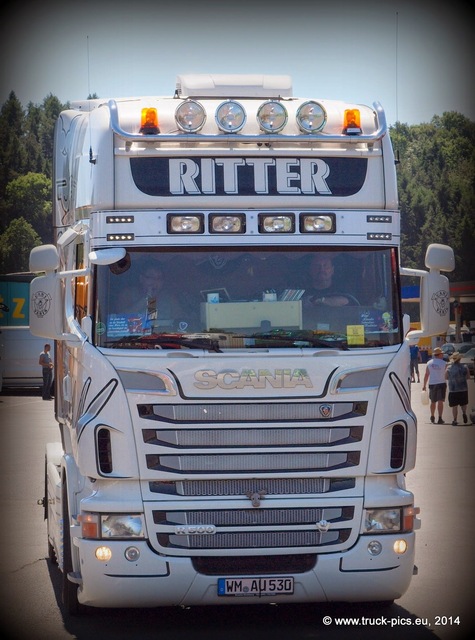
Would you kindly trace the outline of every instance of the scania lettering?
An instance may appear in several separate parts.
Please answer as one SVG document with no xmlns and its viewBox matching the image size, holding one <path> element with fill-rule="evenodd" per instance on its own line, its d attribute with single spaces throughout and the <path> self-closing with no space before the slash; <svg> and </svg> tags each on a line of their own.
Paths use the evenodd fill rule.
<svg viewBox="0 0 475 640">
<path fill-rule="evenodd" d="M 152 607 L 287 602 L 369 601 L 398 599 L 408 589 L 413 573 L 418 507 L 404 480 L 415 464 L 416 420 L 410 404 L 409 342 L 446 331 L 448 320 L 448 272 L 455 266 L 452 249 L 438 243 L 427 247 L 426 270 L 400 267 L 400 225 L 394 156 L 382 107 L 293 96 L 289 76 L 179 76 L 171 96 L 94 100 L 75 103 L 58 117 L 54 149 L 54 243 L 31 251 L 30 331 L 55 344 L 55 412 L 60 438 L 46 447 L 44 508 L 49 554 L 60 569 L 66 610 L 73 614 L 85 607 Z M 413 332 L 401 308 L 401 275 L 421 279 L 421 329 Z"/>
<path fill-rule="evenodd" d="M 233 371 L 226 371 L 217 373 L 209 370 L 197 371 L 195 375 L 196 380 L 195 385 L 196 388 L 205 388 L 209 389 L 217 386 L 224 389 L 251 387 L 258 388 L 264 388 L 268 385 L 273 388 L 293 388 L 300 384 L 311 389 L 312 383 L 305 371 L 297 370 L 293 372 L 290 370 L 276 370 L 273 374 L 267 370 L 242 370 L 241 372 Z"/>
</svg>

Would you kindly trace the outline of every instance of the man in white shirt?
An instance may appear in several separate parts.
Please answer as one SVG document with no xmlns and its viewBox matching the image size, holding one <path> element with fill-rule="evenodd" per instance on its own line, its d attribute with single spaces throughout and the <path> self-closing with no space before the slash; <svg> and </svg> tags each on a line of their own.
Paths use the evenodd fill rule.
<svg viewBox="0 0 475 640">
<path fill-rule="evenodd" d="M 430 421 L 435 424 L 435 410 L 437 405 L 438 417 L 437 424 L 444 424 L 443 416 L 443 408 L 446 396 L 446 389 L 447 385 L 445 377 L 446 363 L 443 359 L 443 351 L 437 346 L 433 351 L 433 357 L 428 361 L 423 382 L 423 390 L 425 390 L 429 381 L 429 388 L 430 410 L 431 414 Z"/>
</svg>

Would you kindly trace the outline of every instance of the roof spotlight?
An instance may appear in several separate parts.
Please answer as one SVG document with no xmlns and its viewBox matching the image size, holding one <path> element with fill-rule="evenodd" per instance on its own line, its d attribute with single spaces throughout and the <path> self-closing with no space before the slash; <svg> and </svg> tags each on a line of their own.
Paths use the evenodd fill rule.
<svg viewBox="0 0 475 640">
<path fill-rule="evenodd" d="M 298 125 L 302 131 L 309 133 L 313 133 L 322 129 L 326 121 L 326 113 L 323 107 L 318 103 L 313 101 L 309 101 L 302 104 L 297 111 L 296 117 Z"/>
<path fill-rule="evenodd" d="M 288 118 L 287 110 L 280 102 L 272 100 L 266 102 L 261 105 L 257 113 L 257 118 L 260 128 L 267 133 L 275 133 L 281 131 L 286 125 Z"/>
<path fill-rule="evenodd" d="M 229 100 L 222 103 L 217 108 L 215 116 L 216 122 L 219 129 L 224 132 L 229 132 L 233 133 L 239 131 L 244 125 L 246 121 L 246 115 L 243 106 L 235 101 Z"/>
<path fill-rule="evenodd" d="M 194 100 L 186 100 L 178 106 L 175 112 L 175 120 L 177 125 L 182 132 L 193 133 L 199 131 L 204 125 L 206 121 L 206 114 L 202 105 Z"/>
</svg>

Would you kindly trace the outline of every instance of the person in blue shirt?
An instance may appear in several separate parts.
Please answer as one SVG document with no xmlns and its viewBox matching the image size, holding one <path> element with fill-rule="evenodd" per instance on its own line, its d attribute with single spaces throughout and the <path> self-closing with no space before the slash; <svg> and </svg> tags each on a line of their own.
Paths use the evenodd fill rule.
<svg viewBox="0 0 475 640">
<path fill-rule="evenodd" d="M 467 424 L 468 420 L 466 412 L 468 403 L 468 382 L 470 375 L 468 367 L 460 362 L 462 355 L 458 352 L 454 352 L 451 357 L 451 365 L 447 368 L 445 376 L 448 383 L 449 393 L 448 395 L 449 407 L 452 408 L 453 417 L 452 426 L 458 426 L 457 420 L 458 406 L 460 406 L 462 411 L 463 424 Z"/>
<path fill-rule="evenodd" d="M 419 366 L 419 362 L 421 361 L 421 357 L 419 347 L 416 345 L 410 345 L 410 364 L 411 382 L 415 383 L 415 375 L 417 375 L 417 382 L 420 383 Z"/>
</svg>

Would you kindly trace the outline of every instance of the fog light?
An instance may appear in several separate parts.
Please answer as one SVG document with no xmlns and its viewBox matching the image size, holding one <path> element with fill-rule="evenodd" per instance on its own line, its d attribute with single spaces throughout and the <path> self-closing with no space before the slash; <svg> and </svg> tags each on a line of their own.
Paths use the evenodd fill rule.
<svg viewBox="0 0 475 640">
<path fill-rule="evenodd" d="M 112 555 L 111 549 L 109 547 L 105 546 L 101 546 L 96 549 L 95 554 L 96 558 L 100 561 L 106 562 L 110 560 Z"/>
<path fill-rule="evenodd" d="M 380 554 L 382 550 L 382 546 L 380 542 L 375 540 L 374 540 L 368 543 L 368 545 L 367 550 L 368 548 L 368 553 L 373 556 L 376 556 Z"/>
<path fill-rule="evenodd" d="M 306 233 L 324 233 L 335 232 L 336 229 L 335 218 L 334 214 L 316 215 L 302 215 L 300 221 L 300 231 Z"/>
<path fill-rule="evenodd" d="M 204 233 L 204 223 L 203 214 L 191 215 L 175 215 L 169 214 L 167 217 L 167 229 L 168 233 Z"/>
<path fill-rule="evenodd" d="M 402 539 L 399 539 L 394 542 L 393 548 L 395 553 L 399 555 L 404 554 L 407 550 L 408 546 L 406 540 Z"/>
<path fill-rule="evenodd" d="M 210 232 L 215 233 L 244 233 L 245 229 L 245 216 L 241 214 L 236 215 L 210 216 Z"/>
<path fill-rule="evenodd" d="M 126 559 L 131 562 L 134 562 L 138 560 L 140 556 L 140 552 L 138 548 L 136 547 L 129 547 L 125 550 L 124 554 Z"/>
<path fill-rule="evenodd" d="M 259 214 L 258 221 L 259 233 L 276 233 L 295 232 L 295 227 L 294 218 L 293 214 L 287 215 L 273 215 Z"/>
</svg>

